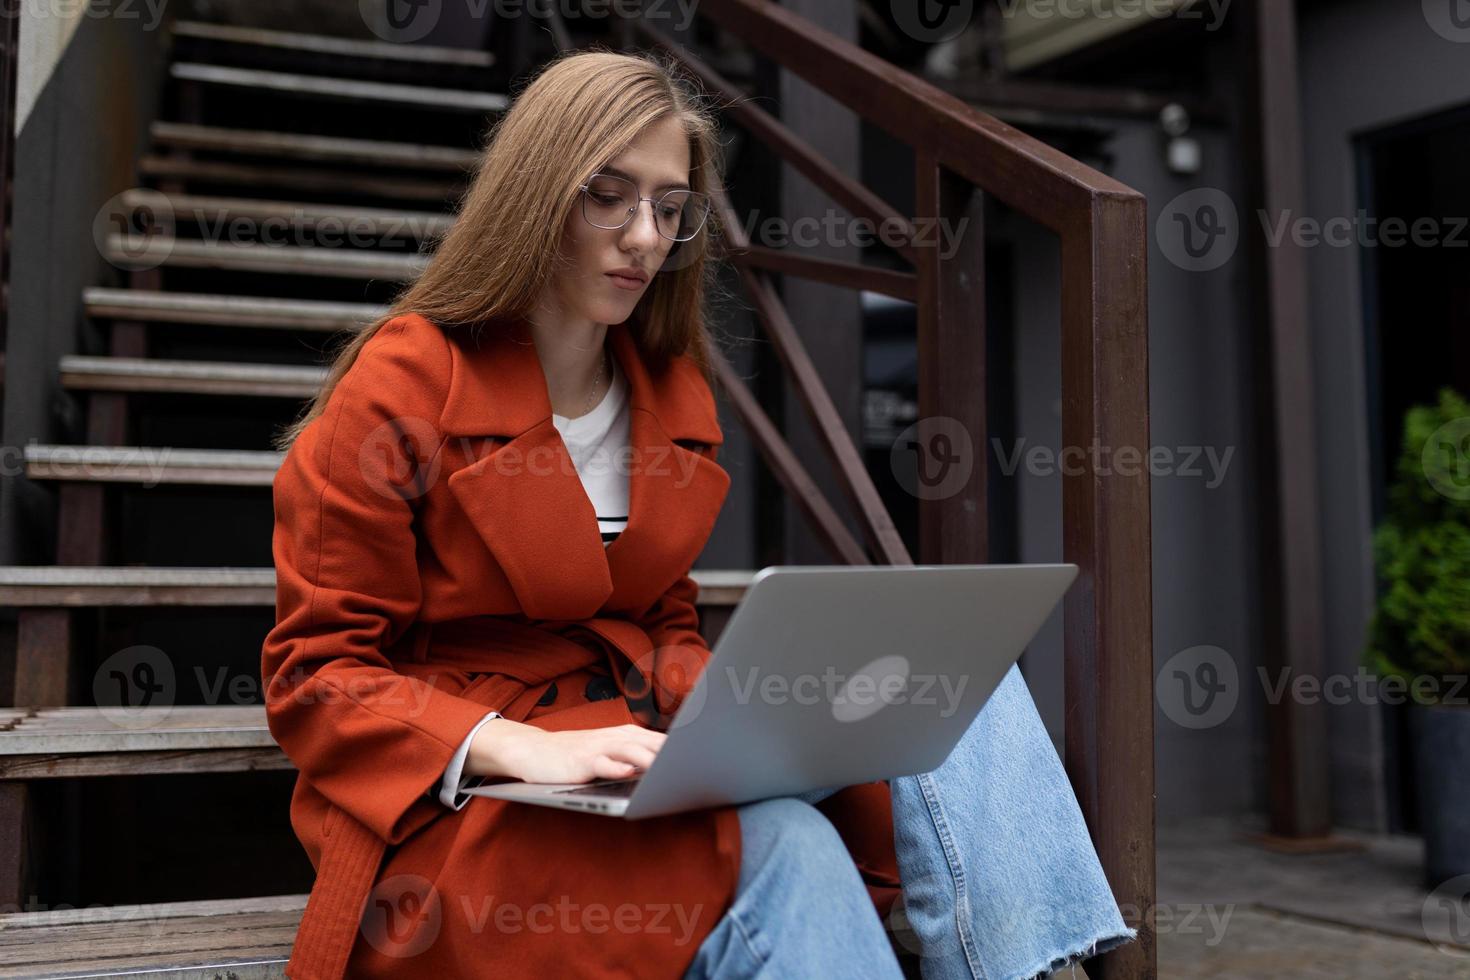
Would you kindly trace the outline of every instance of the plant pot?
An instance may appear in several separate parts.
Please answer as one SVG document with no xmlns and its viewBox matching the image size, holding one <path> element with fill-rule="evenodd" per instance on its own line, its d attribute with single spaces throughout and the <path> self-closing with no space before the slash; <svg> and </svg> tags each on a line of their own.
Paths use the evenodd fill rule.
<svg viewBox="0 0 1470 980">
<path fill-rule="evenodd" d="M 1457 705 L 1413 705 L 1410 710 L 1410 726 L 1422 832 L 1424 837 L 1426 883 L 1431 889 L 1456 876 L 1470 874 L 1470 779 L 1465 776 L 1470 770 L 1470 707 Z"/>
</svg>

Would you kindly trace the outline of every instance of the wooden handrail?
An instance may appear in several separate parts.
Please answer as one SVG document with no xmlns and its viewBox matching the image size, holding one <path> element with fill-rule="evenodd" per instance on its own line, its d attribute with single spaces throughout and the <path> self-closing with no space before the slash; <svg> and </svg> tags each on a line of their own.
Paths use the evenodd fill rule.
<svg viewBox="0 0 1470 980">
<path fill-rule="evenodd" d="M 729 260 L 742 265 L 854 289 L 874 292 L 912 303 L 917 302 L 918 281 L 915 274 L 884 269 L 864 264 L 801 255 L 792 250 L 750 245 L 741 250 L 730 252 Z"/>
<path fill-rule="evenodd" d="M 824 30 L 771 0 L 702 0 L 699 12 L 755 49 L 913 148 L 932 148 L 938 162 L 1029 217 L 1059 233 L 1100 194 L 1142 201 L 1140 193 L 965 103 L 912 74 Z"/>
<path fill-rule="evenodd" d="M 919 422 L 915 434 L 921 456 L 919 465 L 955 456 L 941 441 L 958 442 L 966 435 L 974 467 L 963 491 L 926 499 L 919 500 L 919 549 L 924 561 L 938 563 L 979 563 L 991 560 L 988 520 L 989 498 L 987 398 L 988 380 L 984 245 L 984 200 L 969 182 L 944 169 L 927 150 L 915 157 L 915 214 L 945 222 L 969 222 L 955 254 L 947 256 L 935 247 L 921 250 L 917 320 Z"/>
<path fill-rule="evenodd" d="M 1089 447 L 1129 448 L 1145 459 L 1149 448 L 1146 280 L 1147 220 L 1145 199 L 1137 192 L 816 25 L 772 0 L 702 0 L 699 14 L 914 149 L 916 160 L 916 219 L 974 220 L 953 256 L 907 241 L 917 259 L 921 419 L 954 418 L 969 436 L 976 467 L 965 492 L 919 501 L 921 562 L 987 561 L 983 249 L 981 191 L 1057 233 L 1061 248 L 1061 363 L 1064 446 L 1082 448 L 1082 463 L 1063 474 L 1063 555 L 1082 570 L 1065 601 L 1065 765 L 1114 894 L 1140 939 L 1085 964 L 1092 978 L 1151 978 L 1157 975 L 1154 923 L 1155 888 L 1150 494 L 1147 472 L 1099 471 Z M 852 206 L 862 195 L 824 171 L 827 164 L 795 136 L 743 101 L 730 98 L 731 88 L 675 42 L 659 41 L 732 106 L 729 111 L 803 173 L 823 175 L 825 189 L 857 215 L 873 209 Z M 771 255 L 736 255 L 737 265 L 782 356 L 795 336 L 765 275 L 752 267 L 774 263 Z M 840 463 L 852 442 L 836 419 L 814 419 L 870 532 L 883 519 L 861 504 L 865 476 Z M 812 409 L 816 375 L 787 360 L 798 391 Z M 835 270 L 782 258 L 787 271 L 831 277 Z M 750 244 L 734 233 L 736 252 Z M 901 560 L 880 548 L 885 561 Z"/>
</svg>

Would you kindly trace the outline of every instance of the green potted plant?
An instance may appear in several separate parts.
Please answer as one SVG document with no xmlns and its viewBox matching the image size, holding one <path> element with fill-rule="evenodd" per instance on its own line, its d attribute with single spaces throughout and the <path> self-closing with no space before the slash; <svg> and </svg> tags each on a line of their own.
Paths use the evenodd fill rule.
<svg viewBox="0 0 1470 980">
<path fill-rule="evenodd" d="M 1367 663 L 1379 676 L 1386 700 L 1389 689 L 1409 704 L 1409 727 L 1425 849 L 1425 870 L 1430 887 L 1470 871 L 1470 711 L 1470 497 L 1470 402 L 1446 388 L 1435 405 L 1414 407 L 1406 415 L 1402 451 L 1388 495 L 1385 519 L 1375 531 L 1373 542 L 1377 570 L 1383 586 L 1369 628 Z"/>
</svg>

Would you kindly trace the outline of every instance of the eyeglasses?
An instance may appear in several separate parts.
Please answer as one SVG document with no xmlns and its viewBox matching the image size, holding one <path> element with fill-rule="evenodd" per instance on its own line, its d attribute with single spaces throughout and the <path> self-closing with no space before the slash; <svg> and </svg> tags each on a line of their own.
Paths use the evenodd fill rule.
<svg viewBox="0 0 1470 980">
<path fill-rule="evenodd" d="M 632 181 L 612 175 L 594 174 L 581 186 L 584 218 L 595 227 L 606 229 L 621 229 L 635 216 L 642 201 L 652 202 L 656 228 L 661 236 L 675 242 L 689 241 L 697 235 L 705 223 L 711 208 L 709 195 L 699 192 L 681 189 L 670 190 L 656 200 L 639 196 L 637 187 Z"/>
</svg>

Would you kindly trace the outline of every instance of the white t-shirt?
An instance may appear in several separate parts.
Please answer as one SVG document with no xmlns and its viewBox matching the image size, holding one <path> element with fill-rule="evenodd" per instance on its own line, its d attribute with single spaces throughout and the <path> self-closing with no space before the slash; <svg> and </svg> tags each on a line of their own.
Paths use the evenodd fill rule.
<svg viewBox="0 0 1470 980">
<path fill-rule="evenodd" d="M 625 450 L 629 443 L 629 418 L 627 406 L 627 383 L 615 357 L 610 356 L 611 376 L 609 387 L 600 402 L 584 415 L 573 418 L 553 414 L 552 419 L 566 446 L 596 513 L 604 546 L 609 545 L 627 525 L 629 505 L 629 464 Z"/>
<path fill-rule="evenodd" d="M 587 414 L 574 418 L 553 414 L 553 423 L 560 434 L 596 513 L 605 548 L 626 527 L 629 507 L 629 471 L 623 450 L 629 443 L 629 419 L 626 381 L 615 357 L 609 357 L 612 373 L 610 384 L 601 401 Z M 470 797 L 462 791 L 478 777 L 461 777 L 470 745 L 480 726 L 500 714 L 492 711 L 487 714 L 463 740 L 445 771 L 440 783 L 438 797 L 445 806 L 461 810 Z"/>
</svg>

